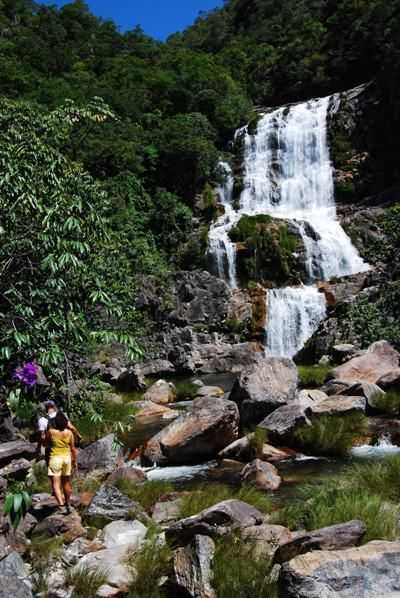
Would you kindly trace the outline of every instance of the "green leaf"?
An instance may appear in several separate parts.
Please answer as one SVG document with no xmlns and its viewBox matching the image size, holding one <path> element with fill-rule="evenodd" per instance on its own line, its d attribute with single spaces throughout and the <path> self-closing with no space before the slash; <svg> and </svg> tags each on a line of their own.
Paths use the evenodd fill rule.
<svg viewBox="0 0 400 598">
<path fill-rule="evenodd" d="M 20 511 L 23 500 L 23 496 L 22 493 L 19 493 L 14 495 L 13 505 L 13 509 L 15 513 L 18 513 Z"/>
<path fill-rule="evenodd" d="M 14 496 L 13 494 L 8 494 L 5 501 L 4 506 L 4 512 L 5 514 L 9 514 L 13 506 Z"/>
</svg>

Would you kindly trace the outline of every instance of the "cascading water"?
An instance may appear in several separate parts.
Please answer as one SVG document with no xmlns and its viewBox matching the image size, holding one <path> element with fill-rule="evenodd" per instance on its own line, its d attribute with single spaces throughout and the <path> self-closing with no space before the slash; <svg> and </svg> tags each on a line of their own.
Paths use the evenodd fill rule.
<svg viewBox="0 0 400 598">
<path fill-rule="evenodd" d="M 305 246 L 308 283 L 344 276 L 367 270 L 368 266 L 361 258 L 337 220 L 334 198 L 333 170 L 330 160 L 327 133 L 327 116 L 332 97 L 325 97 L 294 105 L 282 107 L 267 113 L 260 119 L 255 136 L 245 132 L 244 189 L 240 198 L 240 208 L 234 211 L 231 203 L 232 187 L 229 200 L 220 193 L 221 200 L 225 207 L 225 220 L 219 219 L 210 231 L 210 246 L 217 260 L 222 261 L 215 249 L 218 240 L 233 273 L 232 256 L 235 263 L 234 247 L 229 240 L 229 231 L 242 215 L 268 214 L 274 217 L 294 220 Z M 266 350 L 270 355 L 293 356 L 313 333 L 326 314 L 324 297 L 314 286 L 274 289 L 267 294 L 268 308 L 267 336 Z M 236 275 L 228 278 L 232 287 L 237 285 Z M 223 274 L 222 266 L 217 269 Z"/>
</svg>

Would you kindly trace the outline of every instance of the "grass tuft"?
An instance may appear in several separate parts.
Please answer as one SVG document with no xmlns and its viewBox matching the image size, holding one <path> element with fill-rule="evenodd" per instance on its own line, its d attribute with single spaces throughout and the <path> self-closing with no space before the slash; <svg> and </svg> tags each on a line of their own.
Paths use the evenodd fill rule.
<svg viewBox="0 0 400 598">
<path fill-rule="evenodd" d="M 263 447 L 268 441 L 268 434 L 266 430 L 257 427 L 250 437 L 250 445 L 257 455 L 262 452 Z"/>
<path fill-rule="evenodd" d="M 393 416 L 400 416 L 400 393 L 395 391 L 390 391 L 383 395 L 382 395 L 374 399 L 374 407 L 379 410 L 386 414 Z"/>
<path fill-rule="evenodd" d="M 117 434 L 126 432 L 131 428 L 136 410 L 134 403 L 117 402 L 106 400 L 97 411 L 92 413 L 88 413 L 76 421 L 76 426 L 82 435 L 85 443 L 91 443 L 112 432 Z"/>
<path fill-rule="evenodd" d="M 121 479 L 116 481 L 114 485 L 124 494 L 141 505 L 146 511 L 150 511 L 151 509 L 160 498 L 164 495 L 174 492 L 174 487 L 170 482 L 164 481 L 149 481 L 142 483 L 136 483 L 130 480 Z"/>
<path fill-rule="evenodd" d="M 161 541 L 157 536 L 152 535 L 144 544 L 140 551 L 131 558 L 129 563 L 132 567 L 134 579 L 129 588 L 128 598 L 161 598 L 165 595 L 159 585 L 161 578 L 170 574 L 172 569 L 173 557 L 173 553 L 170 547 Z"/>
<path fill-rule="evenodd" d="M 96 598 L 99 588 L 107 582 L 107 573 L 98 569 L 96 570 L 79 565 L 67 571 L 66 580 L 66 586 L 73 586 L 73 590 L 71 598 Z"/>
<path fill-rule="evenodd" d="M 319 387 L 323 385 L 328 375 L 332 368 L 332 365 L 322 365 L 319 364 L 310 366 L 304 365 L 298 366 L 298 370 L 300 382 L 300 385 L 304 388 L 314 388 Z"/>
<path fill-rule="evenodd" d="M 343 416 L 324 416 L 314 419 L 310 426 L 305 426 L 295 431 L 294 435 L 296 440 L 304 449 L 316 454 L 335 456 L 342 456 L 346 455 L 359 439 L 366 435 L 368 426 L 366 417 L 360 413 L 356 413 Z"/>
<path fill-rule="evenodd" d="M 246 598 L 250 597 L 265 598 L 275 598 L 277 594 L 276 582 L 271 579 L 271 566 L 266 562 L 265 557 L 256 557 L 255 552 L 255 545 L 251 542 L 245 542 L 236 534 L 223 537 L 217 541 L 213 565 L 213 586 L 219 598 Z"/>
<path fill-rule="evenodd" d="M 31 480 L 29 485 L 29 489 L 32 494 L 39 493 L 45 493 L 49 492 L 50 486 L 48 477 L 47 472 L 47 464 L 43 461 L 32 464 L 32 475 Z"/>
<path fill-rule="evenodd" d="M 180 518 L 189 517 L 222 501 L 234 498 L 252 505 L 263 513 L 269 513 L 271 510 L 271 500 L 267 494 L 250 486 L 244 486 L 238 489 L 232 488 L 226 485 L 220 484 L 213 484 L 211 485 L 204 485 L 189 494 L 182 497 L 180 511 Z"/>
<path fill-rule="evenodd" d="M 348 475 L 350 481 L 355 487 L 359 487 L 371 493 L 379 495 L 383 500 L 392 501 L 396 503 L 400 503 L 400 455 L 387 457 L 384 461 L 357 464 L 352 467 Z"/>
<path fill-rule="evenodd" d="M 191 382 L 185 382 L 184 381 L 175 383 L 176 393 L 176 401 L 183 401 L 190 400 L 194 399 L 197 395 L 199 387 Z"/>
</svg>

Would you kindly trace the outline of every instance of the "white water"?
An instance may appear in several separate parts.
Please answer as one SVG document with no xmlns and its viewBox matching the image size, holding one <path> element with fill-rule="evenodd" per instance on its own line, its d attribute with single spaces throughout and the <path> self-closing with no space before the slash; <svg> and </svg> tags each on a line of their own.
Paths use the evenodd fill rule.
<svg viewBox="0 0 400 598">
<path fill-rule="evenodd" d="M 219 275 L 224 276 L 223 255 L 229 264 L 228 280 L 231 286 L 237 287 L 235 266 L 235 247 L 229 240 L 229 231 L 242 215 L 268 214 L 274 217 L 289 219 L 296 223 L 305 246 L 308 283 L 354 274 L 368 269 L 368 265 L 363 261 L 338 221 L 335 207 L 333 170 L 330 160 L 327 131 L 327 116 L 331 98 L 327 97 L 312 100 L 308 102 L 279 108 L 266 114 L 260 119 L 255 136 L 248 134 L 246 129 L 240 131 L 245 134 L 244 177 L 244 189 L 241 196 L 239 210 L 235 211 L 232 206 L 232 195 L 233 181 L 229 181 L 224 191 L 219 189 L 221 201 L 226 207 L 224 219 L 220 218 L 210 230 L 210 252 L 216 256 Z M 268 311 L 266 352 L 270 354 L 282 356 L 293 356 L 313 333 L 326 315 L 324 296 L 311 286 L 276 289 L 267 293 Z"/>
<path fill-rule="evenodd" d="M 161 467 L 154 468 L 146 471 L 147 479 L 151 481 L 160 480 L 166 481 L 183 480 L 190 480 L 205 474 L 217 464 L 214 462 L 199 465 L 189 466 Z"/>
<path fill-rule="evenodd" d="M 389 437 L 383 436 L 379 440 L 378 445 L 364 445 L 352 448 L 351 453 L 352 456 L 358 458 L 384 458 L 393 455 L 400 454 L 400 447 L 392 444 Z"/>
</svg>

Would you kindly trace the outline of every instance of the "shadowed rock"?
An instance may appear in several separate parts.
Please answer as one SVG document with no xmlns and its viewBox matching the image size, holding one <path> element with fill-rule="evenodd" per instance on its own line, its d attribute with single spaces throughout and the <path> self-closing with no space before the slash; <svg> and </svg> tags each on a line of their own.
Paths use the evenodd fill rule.
<svg viewBox="0 0 400 598">
<path fill-rule="evenodd" d="M 174 570 L 172 584 L 174 590 L 182 594 L 188 598 L 217 598 L 212 586 L 212 562 L 215 550 L 215 545 L 212 539 L 206 536 L 196 535 L 190 545 L 176 549 L 174 553 Z"/>
</svg>

